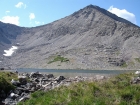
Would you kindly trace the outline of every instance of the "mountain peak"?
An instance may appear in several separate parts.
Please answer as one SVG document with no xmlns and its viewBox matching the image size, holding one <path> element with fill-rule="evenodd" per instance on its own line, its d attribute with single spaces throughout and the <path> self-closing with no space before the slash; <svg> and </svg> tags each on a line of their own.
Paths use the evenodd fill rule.
<svg viewBox="0 0 140 105">
<path fill-rule="evenodd" d="M 91 4 L 85 7 L 86 8 L 101 8 L 99 6 L 93 5 Z"/>
<path fill-rule="evenodd" d="M 139 62 L 135 59 L 140 59 L 140 28 L 136 27 L 130 22 L 124 19 L 120 18 L 106 10 L 94 5 L 88 5 L 88 6 L 76 12 L 71 15 L 46 25 L 30 28 L 20 28 L 14 27 L 9 24 L 0 24 L 0 62 L 1 60 L 0 66 L 2 67 L 7 66 L 5 67 L 30 68 L 37 68 L 60 69 L 75 69 L 79 68 L 84 69 L 122 69 L 124 63 L 127 67 L 123 69 L 136 69 L 140 68 Z M 7 57 L 2 54 L 6 51 L 13 46 L 19 46 L 15 53 L 11 57 Z M 63 62 L 53 62 L 56 56 L 61 56 L 69 60 L 67 63 Z M 134 62 L 133 67 L 129 62 Z M 52 64 L 48 63 L 52 61 Z"/>
<path fill-rule="evenodd" d="M 87 14 L 100 12 L 101 14 L 106 16 L 116 21 L 131 25 L 138 27 L 139 26 L 137 26 L 129 21 L 123 18 L 119 17 L 116 15 L 110 12 L 105 9 L 101 8 L 98 6 L 90 4 L 90 5 L 87 6 L 82 9 L 81 9 L 78 11 L 72 14 L 73 16 L 80 17 L 80 15 L 83 15 L 83 13 L 89 13 Z"/>
</svg>

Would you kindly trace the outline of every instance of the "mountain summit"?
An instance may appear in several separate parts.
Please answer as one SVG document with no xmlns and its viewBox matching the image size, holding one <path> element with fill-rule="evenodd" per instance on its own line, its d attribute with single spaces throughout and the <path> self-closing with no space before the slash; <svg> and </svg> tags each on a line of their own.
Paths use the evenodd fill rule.
<svg viewBox="0 0 140 105">
<path fill-rule="evenodd" d="M 140 64 L 140 28 L 132 23 L 113 14 L 104 9 L 97 6 L 90 5 L 66 17 L 48 24 L 42 26 L 31 28 L 26 28 L 14 26 L 13 25 L 1 23 L 0 26 L 0 33 L 6 39 L 0 40 L 0 46 L 2 50 L 7 50 L 9 46 L 18 46 L 18 49 L 14 52 L 12 56 L 8 57 L 4 57 L 3 52 L 0 53 L 1 59 L 0 65 L 8 66 L 12 67 L 13 66 L 19 68 L 49 68 L 54 69 L 52 68 L 61 69 L 137 69 L 140 67 L 139 62 Z M 4 40 L 5 40 L 9 40 L 11 42 L 6 44 Z M 4 24 L 5 27 L 1 26 L 1 24 Z"/>
<path fill-rule="evenodd" d="M 104 9 L 99 7 L 99 6 L 94 5 L 90 5 L 86 7 L 81 10 L 88 11 L 93 11 L 91 10 L 95 9 L 107 16 L 113 19 L 114 20 L 124 23 L 128 24 L 132 24 L 136 26 L 136 25 L 120 17 L 116 16 L 116 15 L 111 13 L 108 11 Z"/>
</svg>

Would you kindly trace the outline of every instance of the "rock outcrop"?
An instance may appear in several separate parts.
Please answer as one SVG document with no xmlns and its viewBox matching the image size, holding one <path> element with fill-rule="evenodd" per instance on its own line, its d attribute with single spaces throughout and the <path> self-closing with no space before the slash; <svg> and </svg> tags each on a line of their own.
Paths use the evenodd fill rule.
<svg viewBox="0 0 140 105">
<path fill-rule="evenodd" d="M 132 78 L 130 82 L 133 84 L 140 84 L 140 71 L 136 71 L 135 74 L 136 76 Z"/>
<path fill-rule="evenodd" d="M 107 77 L 99 75 L 92 77 L 83 77 L 79 76 L 73 77 L 66 77 L 62 76 L 54 77 L 54 75 L 52 74 L 42 74 L 39 72 L 31 72 L 33 73 L 28 74 L 30 73 L 23 73 L 19 74 L 18 78 L 19 80 L 17 81 L 12 79 L 11 83 L 15 86 L 17 87 L 13 90 L 11 90 L 9 94 L 5 94 L 5 92 L 1 90 L 0 97 L 0 98 L 4 97 L 3 104 L 4 103 L 6 105 L 16 105 L 18 102 L 23 101 L 24 101 L 30 98 L 30 94 L 36 91 L 41 90 L 46 92 L 55 88 L 59 87 L 63 85 L 68 86 L 72 83 L 76 82 L 85 81 L 94 81 L 103 80 L 107 79 Z M 7 95 L 7 98 L 5 98 L 6 97 Z"/>
</svg>

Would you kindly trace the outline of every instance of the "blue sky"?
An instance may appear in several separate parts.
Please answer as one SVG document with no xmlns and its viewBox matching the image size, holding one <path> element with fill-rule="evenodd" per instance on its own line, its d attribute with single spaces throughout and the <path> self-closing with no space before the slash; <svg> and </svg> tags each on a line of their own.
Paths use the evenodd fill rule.
<svg viewBox="0 0 140 105">
<path fill-rule="evenodd" d="M 140 26 L 140 5 L 140 0 L 97 0 L 39 0 L 0 0 L 0 21 L 7 23 L 10 23 L 15 24 L 19 26 L 28 27 L 33 27 L 41 25 L 47 24 L 54 21 L 65 17 L 80 9 L 81 9 L 88 5 L 93 4 L 91 5 L 96 5 L 109 11 L 119 16 L 120 17 L 124 18 L 139 26 Z"/>
</svg>

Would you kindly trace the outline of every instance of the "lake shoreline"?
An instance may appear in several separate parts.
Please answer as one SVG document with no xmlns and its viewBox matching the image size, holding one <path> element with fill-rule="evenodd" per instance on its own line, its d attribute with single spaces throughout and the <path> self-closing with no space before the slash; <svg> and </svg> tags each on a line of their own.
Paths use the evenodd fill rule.
<svg viewBox="0 0 140 105">
<path fill-rule="evenodd" d="M 24 72 L 28 73 L 35 72 L 40 72 L 44 74 L 45 73 L 50 74 L 54 74 L 56 76 L 62 75 L 68 77 L 80 76 L 85 77 L 92 77 L 96 75 L 102 75 L 108 77 L 120 74 L 130 72 L 134 72 L 138 70 L 85 70 L 81 69 L 83 70 L 78 69 L 80 70 L 75 69 L 77 70 L 71 69 L 42 69 L 26 68 L 18 68 L 20 69 L 10 70 L 1 70 L 4 71 L 14 72 L 16 71 L 20 73 L 26 73 Z"/>
</svg>

